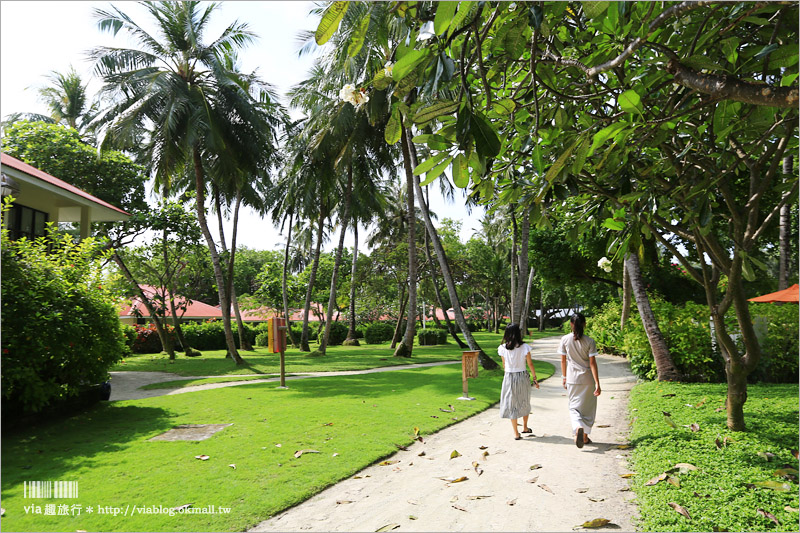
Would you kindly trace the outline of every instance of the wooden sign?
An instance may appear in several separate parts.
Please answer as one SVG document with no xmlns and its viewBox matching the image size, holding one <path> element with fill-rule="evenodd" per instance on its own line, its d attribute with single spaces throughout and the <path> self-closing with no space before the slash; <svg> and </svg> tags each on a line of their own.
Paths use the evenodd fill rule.
<svg viewBox="0 0 800 533">
<path fill-rule="evenodd" d="M 276 317 L 268 319 L 268 349 L 270 353 L 283 353 L 286 349 L 286 319 Z"/>
<path fill-rule="evenodd" d="M 475 398 L 469 396 L 468 391 L 468 378 L 478 378 L 478 359 L 479 351 L 464 351 L 462 354 L 462 379 L 463 395 L 457 399 L 462 400 L 474 400 Z"/>
</svg>

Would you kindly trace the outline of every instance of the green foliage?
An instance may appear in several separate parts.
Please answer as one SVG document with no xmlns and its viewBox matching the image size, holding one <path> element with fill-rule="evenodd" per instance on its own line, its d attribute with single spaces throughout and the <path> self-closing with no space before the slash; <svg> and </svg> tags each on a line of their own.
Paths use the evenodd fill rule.
<svg viewBox="0 0 800 533">
<path fill-rule="evenodd" d="M 269 334 L 266 332 L 256 333 L 254 344 L 256 346 L 260 346 L 265 347 L 269 345 Z"/>
<path fill-rule="evenodd" d="M 428 345 L 447 344 L 448 333 L 446 329 L 434 328 L 426 328 L 428 329 L 419 330 L 417 335 L 418 339 L 418 344 L 421 346 Z"/>
<path fill-rule="evenodd" d="M 144 353 L 160 353 L 163 349 L 161 341 L 156 329 L 155 325 L 151 323 L 146 325 L 134 325 L 135 337 L 131 347 L 133 353 L 141 354 Z M 169 324 L 165 324 L 166 333 L 172 336 L 174 341 L 173 327 Z"/>
<path fill-rule="evenodd" d="M 758 366 L 748 378 L 754 381 L 793 383 L 798 383 L 798 354 L 800 350 L 798 343 L 798 304 L 750 303 L 750 309 L 763 355 Z"/>
<path fill-rule="evenodd" d="M 637 530 L 648 531 L 788 531 L 797 529 L 797 513 L 789 511 L 786 507 L 797 508 L 798 479 L 782 479 L 775 471 L 786 466 L 797 469 L 798 463 L 793 453 L 798 443 L 798 385 L 761 384 L 748 386 L 748 400 L 744 407 L 748 427 L 746 432 L 731 432 L 726 427 L 725 388 L 723 384 L 684 384 L 665 382 L 650 382 L 637 385 L 631 392 L 629 405 L 634 421 L 630 437 L 633 448 L 631 463 L 636 474 L 632 484 L 641 517 Z M 674 467 L 679 462 L 696 466 L 697 470 L 669 474 L 679 481 L 679 488 L 664 481 L 651 486 L 644 486 L 647 481 Z M 788 483 L 790 491 L 782 492 L 753 486 L 769 480 Z M 690 522 L 667 505 L 674 501 L 690 512 Z M 781 523 L 780 527 L 756 511 L 760 508 L 772 513 Z M 664 420 L 663 411 L 669 412 L 677 427 L 671 428 Z M 687 427 L 692 424 L 700 426 L 696 432 Z"/>
<path fill-rule="evenodd" d="M 13 124 L 4 131 L 2 147 L 3 152 L 34 166 L 111 204 L 129 212 L 140 211 L 147 209 L 144 186 L 146 179 L 144 168 L 135 164 L 121 152 L 105 151 L 98 153 L 97 149 L 83 142 L 78 132 L 66 126 L 41 122 L 22 121 Z"/>
<path fill-rule="evenodd" d="M 349 327 L 343 323 L 337 321 L 331 323 L 328 345 L 341 345 L 344 340 L 346 339 Z M 324 328 L 321 327 L 317 336 L 318 338 L 318 342 L 321 342 L 324 332 Z"/>
<path fill-rule="evenodd" d="M 222 321 L 215 321 L 217 320 L 200 323 L 188 323 L 181 326 L 187 343 L 194 348 L 202 351 L 209 350 L 220 350 L 226 348 L 224 328 Z M 245 323 L 245 334 L 252 345 L 255 340 L 256 333 L 252 326 Z M 238 326 L 234 320 L 232 326 L 234 339 L 236 343 L 237 348 L 241 348 L 239 345 Z"/>
<path fill-rule="evenodd" d="M 51 233 L 49 238 L 40 238 L 32 242 L 25 239 L 10 241 L 4 229 L 2 235 L 2 363 L 3 367 L 2 394 L 4 412 L 38 412 L 78 395 L 90 385 L 107 381 L 109 367 L 124 355 L 126 347 L 118 316 L 117 298 L 108 288 L 102 272 L 102 246 L 91 238 L 75 244 L 69 236 Z"/>
<path fill-rule="evenodd" d="M 394 334 L 394 326 L 386 322 L 374 322 L 366 327 L 364 331 L 364 339 L 369 344 L 377 344 L 389 341 L 391 340 Z"/>
</svg>

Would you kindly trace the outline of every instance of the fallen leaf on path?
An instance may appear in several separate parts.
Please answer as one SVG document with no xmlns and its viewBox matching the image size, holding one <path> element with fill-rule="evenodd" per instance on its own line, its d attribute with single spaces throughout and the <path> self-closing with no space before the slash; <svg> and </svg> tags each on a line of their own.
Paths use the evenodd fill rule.
<svg viewBox="0 0 800 533">
<path fill-rule="evenodd" d="M 535 470 L 543 468 L 541 464 L 535 464 L 530 466 L 530 470 Z"/>
<path fill-rule="evenodd" d="M 453 459 L 460 456 L 462 455 L 456 450 L 453 450 L 450 455 L 450 459 Z"/>
<path fill-rule="evenodd" d="M 785 492 L 791 490 L 791 485 L 788 483 L 771 480 L 769 481 L 757 482 L 753 484 L 757 487 L 765 488 L 781 492 Z"/>
<path fill-rule="evenodd" d="M 409 515 L 409 517 L 407 517 L 411 520 L 416 520 L 419 518 L 413 515 Z"/>
<path fill-rule="evenodd" d="M 202 460 L 204 461 L 209 459 L 211 457 L 207 455 L 198 455 L 194 457 L 197 459 Z"/>
<path fill-rule="evenodd" d="M 473 462 L 472 465 L 475 471 L 478 475 L 478 476 L 482 475 L 483 471 L 483 469 L 479 468 L 479 463 L 477 462 Z"/>
<path fill-rule="evenodd" d="M 588 499 L 593 502 L 600 502 L 604 501 L 604 498 L 596 497 L 589 497 Z"/>
<path fill-rule="evenodd" d="M 620 492 L 626 492 L 631 490 L 630 487 L 625 487 L 617 490 Z"/>
<path fill-rule="evenodd" d="M 439 477 L 436 479 L 440 479 L 448 483 L 455 483 L 462 482 L 468 480 L 467 476 L 463 476 L 458 478 L 453 478 Z"/>
<path fill-rule="evenodd" d="M 396 464 L 400 462 L 399 460 L 387 460 L 380 463 L 379 462 L 379 466 L 388 466 L 394 464 Z"/>
<path fill-rule="evenodd" d="M 576 491 L 574 492 L 581 493 L 586 493 L 588 490 L 588 488 L 578 488 L 574 490 Z"/>
<path fill-rule="evenodd" d="M 775 516 L 771 513 L 760 508 L 757 508 L 757 513 L 773 521 L 776 525 L 780 526 L 781 524 Z"/>
<path fill-rule="evenodd" d="M 688 519 L 691 520 L 691 518 L 688 512 L 685 508 L 678 504 L 674 502 L 668 502 L 668 505 L 674 509 L 674 510 Z"/>
<path fill-rule="evenodd" d="M 660 482 L 663 481 L 669 477 L 667 473 L 664 473 L 652 478 L 645 483 L 645 486 L 651 486 L 655 485 Z"/>
<path fill-rule="evenodd" d="M 599 528 L 604 526 L 609 523 L 610 523 L 610 519 L 601 518 L 597 518 L 592 520 L 585 522 L 579 526 L 575 527 L 592 528 Z"/>
<path fill-rule="evenodd" d="M 425 451 L 421 451 L 418 455 L 419 457 L 423 457 L 427 454 L 426 453 Z"/>
<path fill-rule="evenodd" d="M 666 472 L 673 472 L 678 471 L 683 474 L 685 474 L 693 470 L 698 470 L 697 467 L 689 463 L 678 463 Z"/>
<path fill-rule="evenodd" d="M 414 435 L 415 437 L 419 436 L 419 431 L 420 431 L 419 427 L 414 427 Z"/>
<path fill-rule="evenodd" d="M 515 498 L 506 502 L 508 506 L 514 506 L 516 504 L 517 500 L 517 498 Z"/>
<path fill-rule="evenodd" d="M 599 425 L 595 427 L 602 428 L 606 428 L 611 427 L 611 426 L 607 424 L 602 424 L 604 425 Z"/>
<path fill-rule="evenodd" d="M 536 483 L 538 480 L 539 476 L 536 476 L 532 478 L 526 481 L 529 483 Z"/>
<path fill-rule="evenodd" d="M 235 471 L 236 467 L 236 464 L 229 464 L 228 466 L 234 469 Z"/>
<path fill-rule="evenodd" d="M 488 448 L 488 446 L 480 446 L 479 448 L 480 450 L 484 450 Z"/>
<path fill-rule="evenodd" d="M 554 494 L 554 493 L 548 486 L 543 484 L 539 484 L 538 487 L 552 494 Z"/>
<path fill-rule="evenodd" d="M 467 496 L 467 499 L 472 500 L 477 500 L 484 499 L 492 497 L 491 495 L 476 495 L 472 496 Z"/>
<path fill-rule="evenodd" d="M 400 524 L 388 524 L 376 530 L 376 533 L 386 532 L 387 531 L 391 531 L 400 527 Z"/>
<path fill-rule="evenodd" d="M 482 455 L 484 458 L 488 456 L 489 456 L 489 452 L 488 451 L 484 451 Z"/>
<path fill-rule="evenodd" d="M 307 453 L 320 453 L 319 451 L 311 449 L 303 449 L 305 450 L 300 450 L 295 452 L 294 455 L 295 458 L 298 458 Z"/>
<path fill-rule="evenodd" d="M 350 500 L 338 500 L 337 499 L 336 504 L 347 504 L 354 503 L 354 501 Z"/>
<path fill-rule="evenodd" d="M 614 448 L 622 450 L 628 449 L 632 447 L 630 444 L 621 444 L 614 447 Z"/>
<path fill-rule="evenodd" d="M 456 496 L 458 495 L 454 496 L 450 499 L 450 503 L 456 503 L 454 502 L 458 501 L 458 496 Z"/>
<path fill-rule="evenodd" d="M 464 508 L 456 505 L 452 505 L 451 507 L 460 511 L 467 512 L 469 512 Z"/>
<path fill-rule="evenodd" d="M 635 476 L 637 474 L 633 473 L 628 473 L 620 475 L 620 477 L 625 478 L 631 478 Z"/>
<path fill-rule="evenodd" d="M 404 445 L 395 444 L 395 446 L 399 449 L 403 451 L 408 451 L 408 447 Z"/>
</svg>

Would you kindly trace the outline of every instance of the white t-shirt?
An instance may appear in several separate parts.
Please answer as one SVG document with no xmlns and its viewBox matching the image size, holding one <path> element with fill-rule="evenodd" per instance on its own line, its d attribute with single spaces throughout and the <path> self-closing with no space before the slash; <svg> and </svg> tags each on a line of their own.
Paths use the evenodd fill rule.
<svg viewBox="0 0 800 533">
<path fill-rule="evenodd" d="M 526 355 L 532 351 L 528 344 L 524 343 L 522 345 L 510 350 L 506 349 L 505 344 L 501 344 L 498 348 L 498 355 L 504 358 L 505 364 L 505 373 L 516 372 L 521 372 L 526 370 Z"/>
<path fill-rule="evenodd" d="M 563 336 L 561 339 L 557 353 L 563 355 L 567 355 L 567 384 L 590 384 L 595 383 L 589 366 L 590 358 L 598 354 L 595 341 L 584 334 L 579 340 L 575 340 L 572 332 Z"/>
</svg>

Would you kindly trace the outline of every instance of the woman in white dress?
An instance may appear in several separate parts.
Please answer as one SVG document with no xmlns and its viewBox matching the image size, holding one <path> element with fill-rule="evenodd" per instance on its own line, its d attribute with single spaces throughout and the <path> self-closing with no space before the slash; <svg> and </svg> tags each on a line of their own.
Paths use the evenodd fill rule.
<svg viewBox="0 0 800 533">
<path fill-rule="evenodd" d="M 597 351 L 595 340 L 583 334 L 586 321 L 585 317 L 580 313 L 576 313 L 571 316 L 570 322 L 572 333 L 562 336 L 557 354 L 561 354 L 561 367 L 563 378 L 562 382 L 564 387 L 568 391 L 570 415 L 576 446 L 581 449 L 585 444 L 593 442 L 588 438 L 595 420 L 597 402 L 597 398 L 601 393 L 597 364 L 595 358 Z"/>
<path fill-rule="evenodd" d="M 530 402 L 531 380 L 530 375 L 525 367 L 527 363 L 533 378 L 533 384 L 538 390 L 539 386 L 530 353 L 532 348 L 527 344 L 523 343 L 521 331 L 517 324 L 511 324 L 506 327 L 503 342 L 498 348 L 498 354 L 501 358 L 503 366 L 505 372 L 501 390 L 500 407 L 500 417 L 510 419 L 516 440 L 521 440 L 521 436 L 517 426 L 517 419 L 521 417 L 523 421 L 523 433 L 533 433 L 528 426 L 528 420 L 531 410 Z"/>
</svg>

